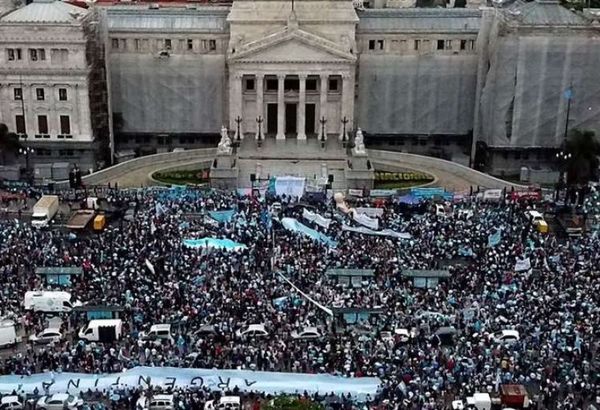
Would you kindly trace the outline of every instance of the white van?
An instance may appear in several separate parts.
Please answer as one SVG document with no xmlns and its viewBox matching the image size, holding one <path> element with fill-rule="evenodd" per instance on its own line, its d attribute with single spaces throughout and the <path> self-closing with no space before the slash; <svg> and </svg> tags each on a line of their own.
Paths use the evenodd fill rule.
<svg viewBox="0 0 600 410">
<path fill-rule="evenodd" d="M 239 396 L 225 396 L 217 400 L 210 400 L 205 403 L 204 410 L 237 410 L 241 409 L 241 401 Z"/>
<path fill-rule="evenodd" d="M 29 310 L 45 312 L 70 312 L 74 306 L 71 302 L 71 294 L 63 291 L 29 291 L 25 293 L 24 300 L 24 306 L 25 310 Z"/>
<path fill-rule="evenodd" d="M 9 320 L 4 321 L 0 322 L 0 347 L 4 347 L 13 346 L 20 342 L 21 338 L 16 336 L 16 330 L 14 322 Z"/>
<path fill-rule="evenodd" d="M 142 331 L 140 334 L 140 339 L 145 340 L 159 341 L 166 340 L 174 344 L 174 339 L 171 332 L 171 324 L 154 324 L 147 333 Z"/>
<path fill-rule="evenodd" d="M 121 339 L 122 334 L 122 329 L 123 323 L 121 319 L 96 319 L 89 322 L 87 326 L 82 327 L 78 333 L 78 337 L 83 340 L 90 342 L 110 342 Z"/>
</svg>

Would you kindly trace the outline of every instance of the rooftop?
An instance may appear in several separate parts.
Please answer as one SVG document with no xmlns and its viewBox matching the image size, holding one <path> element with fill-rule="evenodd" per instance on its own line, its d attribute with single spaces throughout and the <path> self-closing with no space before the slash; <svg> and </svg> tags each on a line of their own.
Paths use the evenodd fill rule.
<svg viewBox="0 0 600 410">
<path fill-rule="evenodd" d="M 481 10 L 473 9 L 456 8 L 452 9 L 442 8 L 398 8 L 396 9 L 366 9 L 357 13 L 360 19 L 358 27 L 358 31 L 394 32 L 403 31 L 473 31 L 477 32 L 480 26 Z"/>
<path fill-rule="evenodd" d="M 77 23 L 89 12 L 85 9 L 62 1 L 54 0 L 34 0 L 33 2 L 23 7 L 13 11 L 0 18 L 0 22 L 17 23 L 33 23 L 64 24 Z"/>
<path fill-rule="evenodd" d="M 581 15 L 564 7 L 556 0 L 537 0 L 529 2 L 519 0 L 501 9 L 508 20 L 518 25 L 541 26 L 584 26 L 588 25 L 588 21 Z"/>
</svg>

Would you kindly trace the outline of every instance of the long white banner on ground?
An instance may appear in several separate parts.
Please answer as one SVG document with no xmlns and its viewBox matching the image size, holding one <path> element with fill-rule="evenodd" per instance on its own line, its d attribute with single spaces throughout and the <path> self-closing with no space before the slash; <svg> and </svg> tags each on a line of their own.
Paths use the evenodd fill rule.
<svg viewBox="0 0 600 410">
<path fill-rule="evenodd" d="M 14 391 L 32 393 L 36 390 L 41 394 L 66 393 L 76 394 L 82 391 L 106 391 L 141 387 L 160 386 L 164 388 L 200 388 L 205 387 L 216 391 L 238 389 L 244 392 L 258 392 L 268 394 L 292 394 L 306 392 L 311 393 L 345 395 L 349 394 L 358 400 L 365 400 L 367 396 L 374 397 L 381 382 L 377 377 L 349 378 L 324 374 L 303 374 L 241 370 L 200 369 L 164 367 L 137 367 L 120 373 L 108 374 L 60 373 L 42 373 L 29 376 L 0 376 L 0 392 L 5 394 Z"/>
<path fill-rule="evenodd" d="M 343 224 L 342 226 L 342 230 L 358 233 L 370 235 L 381 236 L 387 236 L 399 239 L 410 239 L 413 237 L 409 233 L 397 232 L 390 229 L 385 229 L 380 231 L 376 231 L 365 227 L 355 227 Z"/>
</svg>

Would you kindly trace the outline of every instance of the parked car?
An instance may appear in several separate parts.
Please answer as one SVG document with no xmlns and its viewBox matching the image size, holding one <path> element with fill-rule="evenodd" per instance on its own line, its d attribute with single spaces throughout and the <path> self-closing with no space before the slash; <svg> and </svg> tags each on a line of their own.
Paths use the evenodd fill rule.
<svg viewBox="0 0 600 410">
<path fill-rule="evenodd" d="M 305 327 L 299 331 L 295 331 L 291 332 L 291 337 L 294 339 L 318 339 L 322 337 L 323 336 L 317 327 Z"/>
<path fill-rule="evenodd" d="M 40 344 L 59 343 L 62 339 L 62 335 L 59 328 L 48 328 L 35 335 L 30 336 L 29 341 L 35 344 Z"/>
<path fill-rule="evenodd" d="M 237 337 L 264 337 L 269 335 L 266 329 L 264 324 L 252 324 L 244 328 L 239 329 L 235 332 Z"/>
<path fill-rule="evenodd" d="M 237 410 L 241 409 L 241 402 L 240 397 L 236 396 L 224 396 L 217 400 L 210 400 L 205 403 L 204 410 Z"/>
<path fill-rule="evenodd" d="M 24 405 L 19 396 L 13 395 L 9 396 L 6 396 L 1 399 L 0 404 L 0 410 L 22 410 L 24 406 Z"/>
<path fill-rule="evenodd" d="M 140 339 L 147 341 L 156 341 L 159 343 L 164 340 L 174 343 L 174 339 L 171 332 L 171 324 L 153 324 L 148 332 L 140 332 Z"/>
<path fill-rule="evenodd" d="M 503 344 L 511 344 L 516 342 L 520 340 L 519 332 L 515 330 L 507 329 L 508 330 L 503 330 L 495 333 L 491 335 L 491 339 L 496 343 Z"/>
<path fill-rule="evenodd" d="M 39 399 L 37 403 L 37 409 L 48 410 L 75 410 L 83 405 L 83 400 L 74 396 L 69 394 L 55 394 L 51 396 L 44 396 Z"/>
</svg>

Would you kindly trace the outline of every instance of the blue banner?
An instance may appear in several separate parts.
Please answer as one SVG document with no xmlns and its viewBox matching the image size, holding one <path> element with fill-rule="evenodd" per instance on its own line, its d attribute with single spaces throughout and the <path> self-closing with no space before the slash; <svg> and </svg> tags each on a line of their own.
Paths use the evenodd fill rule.
<svg viewBox="0 0 600 410">
<path fill-rule="evenodd" d="M 421 199 L 427 199 L 442 198 L 448 200 L 453 200 L 453 194 L 445 191 L 444 188 L 412 188 L 410 193 L 413 197 Z"/>
<path fill-rule="evenodd" d="M 315 230 L 310 228 L 293 218 L 283 218 L 281 221 L 283 226 L 287 229 L 293 231 L 298 232 L 313 239 L 323 243 L 330 247 L 337 247 L 337 242 L 325 235 Z"/>
<path fill-rule="evenodd" d="M 192 248 L 223 248 L 227 250 L 236 250 L 245 249 L 246 245 L 233 241 L 229 239 L 220 239 L 205 237 L 206 238 L 194 239 L 183 239 L 183 245 Z"/>
<path fill-rule="evenodd" d="M 221 211 L 209 211 L 209 213 L 210 217 L 220 223 L 224 223 L 229 222 L 231 221 L 235 212 L 234 210 L 225 210 Z"/>
<path fill-rule="evenodd" d="M 503 232 L 499 229 L 496 229 L 496 231 L 488 236 L 488 247 L 493 247 L 499 244 L 501 240 L 501 232 Z"/>
<path fill-rule="evenodd" d="M 301 394 L 305 391 L 310 394 L 318 393 L 320 394 L 351 395 L 354 399 L 359 401 L 375 397 L 381 382 L 377 377 L 348 378 L 326 374 L 313 374 L 269 372 L 242 370 L 199 369 L 164 367 L 137 367 L 123 372 L 111 374 L 59 373 L 41 373 L 28 376 L 0 376 L 0 393 L 9 394 L 14 390 L 25 393 L 33 393 L 36 388 L 38 392 L 79 394 L 79 392 L 116 390 L 120 388 L 140 388 L 145 389 L 151 386 L 159 386 L 163 388 L 207 388 L 214 391 L 224 391 L 236 388 L 244 392 L 259 392 L 267 394 Z"/>
</svg>

